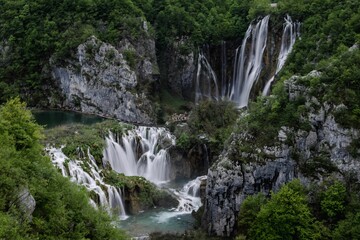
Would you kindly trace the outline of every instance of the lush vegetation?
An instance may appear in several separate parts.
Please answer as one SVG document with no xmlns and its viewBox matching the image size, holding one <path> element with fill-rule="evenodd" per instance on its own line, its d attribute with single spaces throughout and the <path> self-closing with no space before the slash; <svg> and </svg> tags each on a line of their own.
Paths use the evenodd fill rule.
<svg viewBox="0 0 360 240">
<path fill-rule="evenodd" d="M 175 134 L 177 135 L 177 145 L 184 149 L 189 149 L 197 143 L 205 143 L 209 145 L 212 152 L 215 155 L 219 154 L 223 148 L 225 142 L 228 138 L 233 130 L 233 126 L 238 118 L 238 112 L 234 104 L 228 101 L 220 101 L 216 102 L 212 101 L 203 101 L 195 106 L 190 115 L 188 121 L 188 128 L 186 129 L 175 130 Z"/>
<path fill-rule="evenodd" d="M 342 183 L 337 181 L 325 182 L 319 186 L 306 188 L 302 186 L 299 180 L 294 180 L 281 188 L 279 192 L 273 193 L 270 199 L 266 200 L 262 194 L 247 197 L 242 205 L 239 213 L 238 226 L 239 235 L 237 239 L 342 239 L 355 239 L 359 238 L 359 233 L 358 228 L 359 224 L 358 217 L 360 211 L 358 195 L 354 196 L 352 192 L 348 191 Z M 353 223 L 354 227 L 345 228 Z"/>
<path fill-rule="evenodd" d="M 129 202 L 130 207 L 131 207 L 130 211 L 135 214 L 138 214 L 140 210 L 148 209 L 152 208 L 156 206 L 167 207 L 177 207 L 178 202 L 172 195 L 165 191 L 160 189 L 152 183 L 147 180 L 143 177 L 137 176 L 126 176 L 122 174 L 119 174 L 113 171 L 105 171 L 105 182 L 113 186 L 123 189 L 127 197 L 126 202 Z"/>
<path fill-rule="evenodd" d="M 50 57 L 54 61 L 61 62 L 71 58 L 78 45 L 83 42 L 91 35 L 96 35 L 102 40 L 116 45 L 122 38 L 135 39 L 145 33 L 141 26 L 144 15 L 142 11 L 138 6 L 143 1 L 130 1 L 126 0 L 118 1 L 79 0 L 75 1 L 23 1 L 1 0 L 0 19 L 1 31 L 0 47 L 2 55 L 0 62 L 0 101 L 4 101 L 10 96 L 20 94 L 25 99 L 33 104 L 44 99 L 42 88 L 52 86 L 50 79 L 48 65 Z"/>
<path fill-rule="evenodd" d="M 89 125 L 72 124 L 64 125 L 49 129 L 46 130 L 45 133 L 44 145 L 49 144 L 58 147 L 64 146 L 63 151 L 68 157 L 73 158 L 79 158 L 79 153 L 86 151 L 89 147 L 91 149 L 91 153 L 98 162 L 100 166 L 102 163 L 103 151 L 105 144 L 105 137 L 109 135 L 109 130 L 116 136 L 120 136 L 127 130 L 131 129 L 132 126 L 125 124 L 119 122 L 114 120 L 108 120 L 100 123 Z"/>
<path fill-rule="evenodd" d="M 125 239 L 124 233 L 112 226 L 112 220 L 104 211 L 94 209 L 89 203 L 89 197 L 86 191 L 65 178 L 54 168 L 49 159 L 43 155 L 43 146 L 39 143 L 43 137 L 41 127 L 36 124 L 31 114 L 26 108 L 25 104 L 21 103 L 19 99 L 12 99 L 0 108 L 0 161 L 1 165 L 0 176 L 0 238 L 5 239 Z M 21 202 L 19 193 L 27 190 L 37 202 L 33 213 L 25 206 L 26 202 Z"/>
</svg>

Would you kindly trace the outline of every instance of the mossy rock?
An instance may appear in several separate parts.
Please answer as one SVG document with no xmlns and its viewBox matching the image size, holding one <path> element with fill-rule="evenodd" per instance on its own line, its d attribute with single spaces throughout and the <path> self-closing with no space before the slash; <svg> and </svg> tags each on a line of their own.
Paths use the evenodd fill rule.
<svg viewBox="0 0 360 240">
<path fill-rule="evenodd" d="M 116 173 L 115 171 L 104 171 L 105 178 L 105 182 L 119 188 L 123 189 L 124 193 L 124 198 L 126 210 L 131 214 L 137 214 L 141 211 L 149 209 L 155 207 L 162 207 L 167 208 L 176 207 L 178 203 L 177 199 L 168 192 L 160 189 L 155 185 L 147 180 L 143 177 L 139 176 L 126 176 L 123 174 Z"/>
</svg>

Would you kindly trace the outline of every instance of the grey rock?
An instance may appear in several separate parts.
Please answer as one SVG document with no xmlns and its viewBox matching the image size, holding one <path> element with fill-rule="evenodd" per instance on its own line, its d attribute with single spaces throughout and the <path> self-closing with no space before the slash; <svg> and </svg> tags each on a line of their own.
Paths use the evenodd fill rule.
<svg viewBox="0 0 360 240">
<path fill-rule="evenodd" d="M 195 75 L 196 65 L 194 57 L 194 53 L 192 52 L 186 55 L 180 53 L 180 48 L 182 44 L 185 44 L 184 41 L 179 41 L 174 43 L 173 50 L 169 54 L 168 73 L 168 77 L 169 81 L 168 83 L 172 91 L 176 93 L 180 96 L 187 97 L 185 98 L 191 99 L 192 97 L 193 82 Z"/>
<path fill-rule="evenodd" d="M 302 120 L 310 124 L 309 130 L 293 129 L 283 125 L 278 133 L 278 141 L 271 147 L 256 148 L 252 153 L 238 152 L 238 146 L 252 138 L 245 132 L 231 135 L 228 146 L 220 156 L 218 162 L 210 168 L 208 175 L 203 219 L 202 224 L 209 234 L 220 236 L 232 236 L 235 230 L 237 218 L 243 200 L 248 196 L 261 192 L 268 196 L 272 190 L 276 192 L 286 183 L 298 177 L 303 184 L 315 183 L 319 184 L 328 177 L 337 178 L 341 181 L 348 173 L 360 180 L 360 159 L 350 155 L 348 148 L 354 139 L 359 139 L 359 131 L 354 129 L 347 129 L 340 126 L 335 120 L 332 112 L 347 107 L 342 105 L 335 106 L 326 102 L 322 103 L 310 95 L 310 91 L 304 86 L 299 85 L 297 80 L 305 77 L 295 76 L 286 81 L 285 86 L 290 102 L 303 95 L 307 101 L 305 105 L 308 110 L 308 114 L 303 116 Z M 334 166 L 336 170 L 315 172 L 311 175 L 302 172 L 301 166 L 317 157 L 323 158 Z M 307 77 L 317 77 L 320 73 L 313 71 Z M 251 161 L 244 163 L 240 156 Z M 273 156 L 270 160 L 265 156 Z M 290 146 L 288 142 L 293 142 Z"/>
<path fill-rule="evenodd" d="M 36 206 L 36 202 L 34 198 L 31 194 L 29 190 L 30 189 L 25 188 L 24 189 L 20 191 L 15 202 L 15 203 L 23 214 L 23 220 L 30 221 L 32 220 L 32 214 L 34 211 Z"/>
<path fill-rule="evenodd" d="M 135 89 L 138 84 L 138 78 L 136 72 L 131 69 L 124 57 L 122 53 L 112 46 L 99 40 L 93 36 L 87 40 L 84 44 L 79 45 L 77 55 L 78 61 L 71 63 L 66 66 L 53 66 L 52 75 L 57 82 L 65 98 L 62 107 L 77 111 L 115 118 L 128 122 L 148 124 L 152 122 L 151 116 L 152 112 L 152 107 L 151 103 L 147 98 L 144 93 L 136 93 Z M 146 71 L 145 75 L 150 73 Z"/>
</svg>

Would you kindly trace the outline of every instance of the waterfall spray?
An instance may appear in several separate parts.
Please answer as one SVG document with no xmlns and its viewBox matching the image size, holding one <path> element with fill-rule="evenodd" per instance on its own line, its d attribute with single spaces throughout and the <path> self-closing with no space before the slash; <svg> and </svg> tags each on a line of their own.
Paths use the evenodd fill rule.
<svg viewBox="0 0 360 240">
<path fill-rule="evenodd" d="M 138 127 L 133 130 L 131 130 L 121 138 L 120 142 L 116 142 L 111 132 L 106 139 L 106 147 L 104 151 L 104 157 L 103 161 L 104 165 L 109 165 L 116 172 L 125 174 L 127 176 L 142 176 L 151 181 L 157 184 L 171 180 L 170 179 L 170 166 L 169 155 L 166 148 L 161 148 L 161 145 L 166 145 L 171 146 L 175 144 L 175 139 L 165 128 L 145 127 Z"/>
<path fill-rule="evenodd" d="M 266 47 L 267 37 L 268 33 L 268 29 L 269 15 L 265 17 L 255 25 L 250 25 L 247 31 L 241 47 L 241 51 L 237 50 L 237 54 L 234 69 L 234 74 L 233 83 L 230 95 L 228 96 L 230 100 L 234 101 L 239 107 L 247 106 L 249 100 L 250 94 L 252 87 L 259 77 L 260 73 L 262 69 L 262 64 L 263 54 Z M 251 41 L 250 47 L 248 50 L 247 47 L 249 41 Z"/>
<path fill-rule="evenodd" d="M 63 176 L 68 177 L 74 182 L 85 187 L 88 191 L 96 194 L 98 204 L 103 207 L 107 210 L 109 214 L 114 214 L 121 219 L 125 219 L 127 218 L 122 197 L 122 193 L 120 189 L 113 186 L 109 185 L 104 182 L 103 178 L 94 158 L 91 154 L 89 148 L 87 152 L 87 158 L 90 160 L 87 167 L 88 171 L 85 171 L 82 167 L 84 163 L 81 161 L 70 159 L 62 152 L 62 148 L 58 149 L 59 148 L 49 147 L 45 149 L 49 154 L 51 158 L 53 164 L 59 168 Z M 89 202 L 95 207 L 97 206 L 93 199 Z"/>
<path fill-rule="evenodd" d="M 288 15 L 284 18 L 285 20 L 284 27 L 282 37 L 281 46 L 277 62 L 277 65 L 275 73 L 267 82 L 263 90 L 262 94 L 265 96 L 269 94 L 271 85 L 274 80 L 274 79 L 283 67 L 285 63 L 288 56 L 291 52 L 296 40 L 296 38 L 300 36 L 300 24 L 301 23 L 297 22 L 294 23 L 289 15 Z"/>
</svg>

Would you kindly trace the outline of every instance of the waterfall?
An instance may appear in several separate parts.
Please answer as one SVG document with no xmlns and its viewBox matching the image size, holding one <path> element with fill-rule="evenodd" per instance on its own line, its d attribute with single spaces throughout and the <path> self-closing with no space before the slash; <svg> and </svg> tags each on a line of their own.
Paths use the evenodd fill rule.
<svg viewBox="0 0 360 240">
<path fill-rule="evenodd" d="M 261 76 L 263 70 L 272 68 L 266 65 L 264 60 L 265 52 L 269 52 L 267 44 L 268 40 L 268 32 L 270 15 L 255 23 L 251 23 L 246 32 L 241 45 L 236 49 L 234 62 L 232 79 L 226 79 L 227 68 L 226 43 L 224 40 L 221 44 L 221 63 L 219 75 L 221 78 L 217 79 L 216 75 L 208 61 L 201 51 L 198 58 L 195 91 L 195 102 L 205 99 L 211 99 L 216 100 L 223 99 L 227 99 L 234 102 L 239 107 L 243 107 L 247 106 L 254 86 Z M 293 22 L 290 16 L 286 14 L 283 30 L 281 44 L 276 64 L 276 69 L 274 75 L 266 83 L 262 91 L 262 95 L 268 95 L 273 81 L 276 76 L 283 67 L 293 47 L 296 40 L 300 35 L 300 22 Z"/>
<path fill-rule="evenodd" d="M 200 100 L 209 99 L 213 99 L 218 100 L 219 98 L 219 90 L 217 81 L 218 81 L 215 73 L 210 64 L 203 53 L 201 52 L 200 52 L 198 57 L 197 72 L 196 78 L 195 93 L 195 101 L 197 104 Z"/>
<path fill-rule="evenodd" d="M 165 128 L 145 127 L 138 127 L 129 131 L 123 136 L 118 143 L 111 132 L 106 139 L 106 147 L 104 151 L 103 165 L 110 165 L 113 170 L 119 173 L 123 173 L 127 176 L 142 176 L 151 181 L 157 184 L 171 180 L 170 179 L 170 168 L 169 155 L 166 148 L 175 144 L 175 139 Z"/>
<path fill-rule="evenodd" d="M 288 56 L 291 52 L 294 45 L 297 37 L 299 37 L 300 33 L 300 23 L 298 22 L 294 23 L 289 15 L 288 15 L 283 19 L 285 20 L 283 32 L 282 37 L 281 46 L 277 62 L 277 65 L 275 73 L 267 82 L 265 86 L 262 94 L 266 96 L 267 95 L 269 94 L 271 85 L 274 80 L 275 77 L 280 71 L 284 65 Z"/>
<path fill-rule="evenodd" d="M 88 148 L 87 155 L 87 159 L 89 159 L 89 162 L 70 159 L 62 152 L 62 148 L 47 147 L 46 150 L 49 154 L 51 158 L 52 163 L 61 170 L 62 175 L 70 178 L 70 180 L 85 187 L 88 191 L 96 194 L 99 205 L 104 207 L 111 214 L 115 214 L 121 218 L 122 220 L 127 218 L 122 197 L 122 193 L 120 189 L 113 186 L 109 185 L 104 182 L 103 178 L 94 158 L 91 154 Z M 95 207 L 97 206 L 93 199 L 89 202 Z M 86 164 L 86 172 L 83 167 Z"/>
<path fill-rule="evenodd" d="M 207 176 L 201 176 L 189 182 L 177 193 L 175 192 L 179 199 L 179 204 L 175 211 L 186 213 L 190 213 L 194 210 L 197 211 L 201 206 L 202 205 L 200 197 L 200 190 L 201 182 L 206 180 Z"/>
<path fill-rule="evenodd" d="M 227 95 L 227 91 L 228 87 L 227 85 L 228 85 L 226 76 L 227 68 L 227 62 L 226 45 L 226 41 L 222 41 L 221 46 L 221 97 L 223 97 Z"/>
<path fill-rule="evenodd" d="M 178 217 L 178 216 L 192 213 L 192 211 L 197 211 L 202 205 L 200 195 L 200 191 L 201 183 L 207 179 L 207 176 L 200 176 L 195 179 L 188 182 L 184 186 L 181 190 L 169 189 L 177 198 L 179 202 L 177 207 L 165 212 L 160 212 L 155 219 L 159 223 L 164 223 L 168 222 L 170 218 Z"/>
<path fill-rule="evenodd" d="M 269 14 L 256 24 L 254 25 L 250 25 L 245 35 L 245 37 L 242 43 L 241 50 L 236 50 L 236 57 L 235 61 L 233 83 L 230 95 L 228 97 L 233 101 L 240 107 L 247 106 L 251 91 L 252 87 L 259 77 L 260 73 L 262 69 L 262 64 L 263 54 L 266 46 L 268 31 Z M 249 50 L 247 47 L 251 41 Z"/>
</svg>

